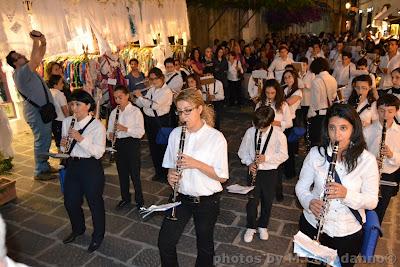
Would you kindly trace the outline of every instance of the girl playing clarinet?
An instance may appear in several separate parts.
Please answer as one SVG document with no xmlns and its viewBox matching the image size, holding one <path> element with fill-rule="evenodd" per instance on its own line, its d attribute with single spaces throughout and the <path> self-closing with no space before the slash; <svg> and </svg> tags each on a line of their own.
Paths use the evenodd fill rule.
<svg viewBox="0 0 400 267">
<path fill-rule="evenodd" d="M 139 109 L 131 104 L 129 100 L 129 90 L 124 86 L 117 86 L 114 90 L 114 95 L 115 101 L 118 106 L 111 112 L 108 124 L 108 138 L 112 141 L 115 137 L 115 147 L 117 151 L 116 158 L 116 164 L 119 177 L 121 195 L 122 199 L 115 208 L 120 209 L 130 204 L 131 200 L 131 196 L 129 192 L 129 184 L 131 179 L 135 192 L 135 200 L 138 211 L 143 206 L 144 202 L 142 191 L 140 176 L 140 138 L 142 138 L 145 132 L 143 115 Z M 118 119 L 116 115 L 118 112 Z"/>
<path fill-rule="evenodd" d="M 222 133 L 213 128 L 213 110 L 205 104 L 200 91 L 193 89 L 187 89 L 181 91 L 175 100 L 180 123 L 186 125 L 187 131 L 181 138 L 183 127 L 177 127 L 170 133 L 168 144 L 163 163 L 163 167 L 168 168 L 168 182 L 172 187 L 179 186 L 177 200 L 182 202 L 175 210 L 176 221 L 167 216 L 163 220 L 159 235 L 158 242 L 162 266 L 169 267 L 178 266 L 176 246 L 189 219 L 193 216 L 195 226 L 198 252 L 196 262 L 196 266 L 206 267 L 213 266 L 214 246 L 214 229 L 219 211 L 220 194 L 223 189 L 221 184 L 229 178 L 228 166 L 227 143 Z M 178 155 L 179 142 L 183 138 L 183 153 Z M 178 175 L 177 167 L 183 171 Z"/>
<path fill-rule="evenodd" d="M 304 161 L 296 188 L 296 194 L 303 208 L 303 213 L 300 218 L 299 227 L 302 232 L 314 240 L 317 235 L 318 223 L 320 216 L 324 216 L 322 232 L 319 239 L 320 244 L 336 250 L 341 262 L 341 267 L 354 266 L 354 261 L 348 260 L 355 258 L 361 252 L 362 238 L 362 224 L 366 221 L 365 210 L 375 208 L 378 202 L 378 183 L 379 179 L 378 168 L 374 155 L 367 151 L 360 118 L 354 108 L 347 104 L 334 104 L 327 110 L 326 119 L 322 127 L 322 144 L 312 148 Z M 332 156 L 333 144 L 338 142 L 337 159 L 333 177 L 335 182 L 327 181 L 329 167 Z M 323 207 L 327 205 L 319 198 L 325 191 L 329 202 L 329 208 L 324 212 Z M 316 266 L 310 262 L 307 266 Z"/>
<path fill-rule="evenodd" d="M 270 124 L 274 121 L 274 110 L 268 106 L 262 106 L 255 111 L 253 117 L 253 126 L 246 131 L 239 149 L 238 154 L 242 162 L 247 165 L 252 177 L 252 186 L 256 186 L 251 193 L 252 197 L 248 201 L 246 209 L 247 213 L 247 229 L 244 236 L 244 242 L 251 242 L 254 234 L 258 230 L 261 240 L 268 240 L 268 234 L 267 228 L 270 216 L 274 196 L 279 174 L 278 167 L 280 164 L 287 160 L 288 156 L 286 138 L 280 128 Z M 261 198 L 261 215 L 257 224 L 257 208 Z"/>
<path fill-rule="evenodd" d="M 88 252 L 92 252 L 98 249 L 103 240 L 105 231 L 105 214 L 104 203 L 102 195 L 103 193 L 105 180 L 103 168 L 100 159 L 103 155 L 105 151 L 106 137 L 106 131 L 101 122 L 90 115 L 89 112 L 94 110 L 95 106 L 94 99 L 85 90 L 77 89 L 71 95 L 71 109 L 74 115 L 63 120 L 62 131 L 61 149 L 71 156 L 67 159 L 66 174 L 64 188 L 64 204 L 71 222 L 72 230 L 71 234 L 63 240 L 64 244 L 70 243 L 86 231 L 84 214 L 82 209 L 83 197 L 85 195 L 92 216 L 93 226 L 92 240 L 88 248 Z M 65 146 L 69 147 L 68 151 L 65 151 Z M 72 143 L 67 145 L 70 139 Z"/>
</svg>

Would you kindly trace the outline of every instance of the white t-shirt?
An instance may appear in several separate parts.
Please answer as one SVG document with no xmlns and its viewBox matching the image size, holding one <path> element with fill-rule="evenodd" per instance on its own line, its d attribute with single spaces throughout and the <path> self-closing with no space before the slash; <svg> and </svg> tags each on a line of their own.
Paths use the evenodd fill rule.
<svg viewBox="0 0 400 267">
<path fill-rule="evenodd" d="M 52 95 L 54 100 L 54 104 L 57 115 L 57 117 L 55 120 L 59 121 L 63 121 L 65 118 L 65 116 L 61 108 L 61 107 L 66 106 L 67 106 L 67 101 L 65 95 L 60 90 L 51 88 L 50 91 Z"/>
</svg>

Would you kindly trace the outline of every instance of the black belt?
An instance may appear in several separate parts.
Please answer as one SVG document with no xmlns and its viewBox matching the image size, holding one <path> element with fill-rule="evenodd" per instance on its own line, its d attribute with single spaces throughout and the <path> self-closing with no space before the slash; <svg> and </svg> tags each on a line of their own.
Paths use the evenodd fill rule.
<svg viewBox="0 0 400 267">
<path fill-rule="evenodd" d="M 186 195 L 179 193 L 178 198 L 178 200 L 186 203 L 197 204 L 198 204 L 201 202 L 208 202 L 216 199 L 220 197 L 221 193 L 222 192 L 217 192 L 212 195 L 206 196 L 194 196 Z"/>
<path fill-rule="evenodd" d="M 87 158 L 85 157 L 69 157 L 68 160 L 73 161 L 88 160 L 98 160 L 94 157 Z"/>
</svg>

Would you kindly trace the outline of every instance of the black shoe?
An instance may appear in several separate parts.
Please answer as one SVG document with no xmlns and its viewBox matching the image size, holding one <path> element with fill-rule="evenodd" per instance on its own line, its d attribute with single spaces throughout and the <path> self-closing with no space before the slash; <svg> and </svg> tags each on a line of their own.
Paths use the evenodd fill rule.
<svg viewBox="0 0 400 267">
<path fill-rule="evenodd" d="M 102 240 L 100 241 L 96 241 L 92 240 L 87 250 L 90 254 L 91 253 L 98 249 L 100 246 L 102 242 Z"/>
<path fill-rule="evenodd" d="M 118 209 L 116 210 L 121 209 L 125 207 L 130 205 L 131 204 L 130 201 L 122 200 L 117 204 L 116 209 Z"/>
<path fill-rule="evenodd" d="M 75 241 L 76 237 L 77 237 L 83 234 L 85 232 L 78 234 L 73 232 L 63 240 L 63 243 L 66 244 L 70 243 Z"/>
</svg>

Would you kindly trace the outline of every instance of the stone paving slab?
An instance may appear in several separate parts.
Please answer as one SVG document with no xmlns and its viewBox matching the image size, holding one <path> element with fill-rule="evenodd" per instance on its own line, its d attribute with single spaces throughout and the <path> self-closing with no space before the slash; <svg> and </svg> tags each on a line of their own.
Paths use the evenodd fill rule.
<svg viewBox="0 0 400 267">
<path fill-rule="evenodd" d="M 157 246 L 158 233 L 163 219 L 163 213 L 157 213 L 144 220 L 140 219 L 134 201 L 130 207 L 118 211 L 114 208 L 120 200 L 119 181 L 115 165 L 104 161 L 106 180 L 104 195 L 106 214 L 106 236 L 99 250 L 91 254 L 86 253 L 91 239 L 92 227 L 90 212 L 85 202 L 83 206 L 87 229 L 84 235 L 78 237 L 74 243 L 65 245 L 61 242 L 71 231 L 69 220 L 63 204 L 63 200 L 58 179 L 44 182 L 32 180 L 33 167 L 32 146 L 33 140 L 30 132 L 18 133 L 14 140 L 19 140 L 14 146 L 16 153 L 14 160 L 15 167 L 9 172 L 8 177 L 16 182 L 18 199 L 0 208 L 1 213 L 7 224 L 7 243 L 9 254 L 12 258 L 32 266 L 44 267 L 65 266 L 112 266 L 160 266 L 159 252 Z M 304 266 L 305 264 L 291 254 L 293 245 L 292 237 L 297 230 L 301 209 L 293 190 L 298 179 L 283 179 L 284 200 L 280 202 L 274 201 L 269 226 L 270 239 L 262 242 L 256 235 L 252 243 L 244 243 L 243 239 L 246 223 L 245 207 L 247 202 L 246 196 L 231 194 L 224 191 L 221 199 L 220 212 L 215 229 L 216 266 Z M 250 126 L 250 116 L 248 112 L 238 113 L 238 109 L 228 108 L 221 127 L 228 142 L 229 155 L 230 178 L 224 186 L 236 183 L 246 184 L 247 168 L 241 164 L 237 154 L 237 150 L 246 128 Z M 148 142 L 143 139 L 141 148 L 142 160 L 141 176 L 146 206 L 153 204 L 167 203 L 172 189 L 167 184 L 150 181 L 154 174 L 148 148 Z M 376 253 L 380 255 L 393 254 L 400 260 L 400 202 L 397 196 L 389 207 L 383 226 L 384 236 L 379 241 Z M 194 224 L 192 218 L 185 228 L 177 249 L 180 266 L 194 266 L 197 252 Z M 394 267 L 399 265 L 386 263 L 382 265 L 373 264 L 367 266 L 385 266 Z M 301 167 L 301 157 L 297 157 L 297 168 Z M 57 167 L 57 160 L 51 160 L 51 164 Z"/>
</svg>

